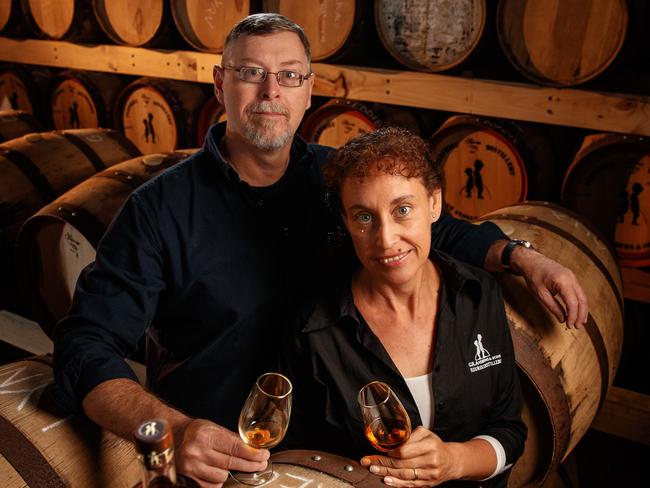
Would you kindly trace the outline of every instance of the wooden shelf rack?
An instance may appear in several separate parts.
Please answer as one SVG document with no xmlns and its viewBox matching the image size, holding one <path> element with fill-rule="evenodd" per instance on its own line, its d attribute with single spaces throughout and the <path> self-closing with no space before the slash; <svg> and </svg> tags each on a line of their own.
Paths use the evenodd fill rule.
<svg viewBox="0 0 650 488">
<path fill-rule="evenodd" d="M 413 72 L 315 63 L 312 68 L 316 74 L 315 95 L 330 97 L 344 97 L 349 99 L 512 119 L 605 131 L 650 136 L 650 96 L 541 87 L 536 85 Z M 111 45 L 82 45 L 66 42 L 28 39 L 19 40 L 0 37 L 0 60 L 3 61 L 131 75 L 166 78 L 212 84 L 213 65 L 221 62 L 221 55 L 191 51 L 167 51 Z"/>
</svg>

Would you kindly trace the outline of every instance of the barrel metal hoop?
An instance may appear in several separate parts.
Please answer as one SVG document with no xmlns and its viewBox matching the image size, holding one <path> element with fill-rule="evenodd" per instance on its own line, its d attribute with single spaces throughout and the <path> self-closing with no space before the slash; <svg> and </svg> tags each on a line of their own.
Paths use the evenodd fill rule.
<svg viewBox="0 0 650 488">
<path fill-rule="evenodd" d="M 569 446 L 571 427 L 571 416 L 570 407 L 562 385 L 558 376 L 532 338 L 522 330 L 511 326 L 511 334 L 515 351 L 516 362 L 520 369 L 528 376 L 540 395 L 549 412 L 553 430 L 553 452 L 550 465 L 540 481 L 540 486 L 553 468 L 560 463 Z"/>
<path fill-rule="evenodd" d="M 598 360 L 600 369 L 601 385 L 600 397 L 598 411 L 603 406 L 609 386 L 609 363 L 607 351 L 602 335 L 598 327 L 591 314 L 588 314 L 588 318 L 587 323 L 583 326 L 588 335 L 595 350 Z"/>
<path fill-rule="evenodd" d="M 93 149 L 89 147 L 85 141 L 79 137 L 71 133 L 64 131 L 60 133 L 63 137 L 80 150 L 89 161 L 96 170 L 97 171 L 101 171 L 107 168 L 105 164 Z"/>
<path fill-rule="evenodd" d="M 80 232 L 96 249 L 107 227 L 91 213 L 81 207 L 62 204 L 56 206 L 56 215 L 64 220 L 80 231 Z"/>
<path fill-rule="evenodd" d="M 381 477 L 371 474 L 368 469 L 349 459 L 336 455 L 319 451 L 309 450 L 288 450 L 275 453 L 271 456 L 271 460 L 276 463 L 292 464 L 316 470 L 340 479 L 356 487 L 363 488 L 378 488 L 385 487 Z"/>
<path fill-rule="evenodd" d="M 13 163 L 30 181 L 39 192 L 44 201 L 52 201 L 57 197 L 57 193 L 50 183 L 40 170 L 40 168 L 30 159 L 25 155 L 18 151 L 5 148 L 0 154 L 5 157 Z"/>
<path fill-rule="evenodd" d="M 53 488 L 66 488 L 64 481 L 49 463 L 43 455 L 20 430 L 4 417 L 0 416 L 0 438 L 3 440 L 0 443 L 0 452 L 26 482 L 28 486 L 45 486 Z"/>
</svg>

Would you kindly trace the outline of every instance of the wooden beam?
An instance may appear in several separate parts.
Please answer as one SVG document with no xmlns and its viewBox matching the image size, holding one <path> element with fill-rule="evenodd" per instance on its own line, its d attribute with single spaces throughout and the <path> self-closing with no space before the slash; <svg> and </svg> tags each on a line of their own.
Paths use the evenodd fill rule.
<svg viewBox="0 0 650 488">
<path fill-rule="evenodd" d="M 650 396 L 617 387 L 611 387 L 609 391 L 604 404 L 592 424 L 591 428 L 629 440 L 650 446 Z"/>
<path fill-rule="evenodd" d="M 425 73 L 332 65 L 317 63 L 312 66 L 316 76 L 314 95 L 341 97 L 357 100 L 505 118 L 597 130 L 650 136 L 650 97 L 636 95 L 541 87 L 536 85 L 466 78 Z M 130 75 L 160 77 L 206 83 L 212 83 L 212 66 L 221 62 L 221 55 L 189 51 L 166 51 L 111 45 L 79 45 L 59 41 L 17 40 L 0 37 L 0 60 L 65 68 L 71 68 Z"/>
</svg>

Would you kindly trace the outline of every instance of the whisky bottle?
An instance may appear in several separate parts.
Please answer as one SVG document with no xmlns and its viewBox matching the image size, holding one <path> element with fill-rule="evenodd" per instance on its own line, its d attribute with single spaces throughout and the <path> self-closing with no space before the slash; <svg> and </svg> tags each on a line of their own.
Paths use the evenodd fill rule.
<svg viewBox="0 0 650 488">
<path fill-rule="evenodd" d="M 151 419 L 141 423 L 136 429 L 133 436 L 136 451 L 142 467 L 142 482 L 138 487 L 143 488 L 177 488 L 198 486 L 194 481 L 181 475 L 177 475 L 174 460 L 174 444 L 172 431 L 168 422 L 163 419 Z"/>
</svg>

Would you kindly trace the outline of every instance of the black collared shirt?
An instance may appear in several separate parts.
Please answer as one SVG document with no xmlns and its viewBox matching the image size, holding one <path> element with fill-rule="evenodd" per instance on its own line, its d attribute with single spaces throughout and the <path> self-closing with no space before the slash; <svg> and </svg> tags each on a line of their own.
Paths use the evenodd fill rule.
<svg viewBox="0 0 650 488">
<path fill-rule="evenodd" d="M 54 368 L 59 401 L 71 409 L 78 409 L 85 395 L 101 382 L 115 378 L 136 378 L 122 358 L 132 355 L 145 331 L 150 339 L 147 361 L 149 386 L 158 396 L 191 415 L 211 419 L 235 431 L 239 411 L 255 378 L 274 363 L 286 317 L 327 274 L 335 275 L 349 267 L 349 254 L 337 247 L 342 240 L 339 218 L 327 207 L 321 169 L 332 150 L 294 137 L 288 169 L 280 180 L 269 187 L 255 188 L 242 181 L 220 153 L 217 144 L 224 136 L 225 123 L 211 127 L 203 149 L 140 187 L 128 198 L 97 248 L 96 262 L 85 269 L 77 284 L 70 315 L 59 323 L 55 332 Z M 434 226 L 433 243 L 480 264 L 490 243 L 505 236 L 492 224 L 476 227 L 449 218 Z"/>
<path fill-rule="evenodd" d="M 507 465 L 514 462 L 522 453 L 527 430 L 521 419 L 523 401 L 514 359 L 513 347 L 499 287 L 491 275 L 481 270 L 467 266 L 441 253 L 432 251 L 431 257 L 440 267 L 442 278 L 440 304 L 437 317 L 435 348 L 432 367 L 432 388 L 435 401 L 433 431 L 445 441 L 466 441 L 480 434 L 493 436 L 504 446 Z M 337 291 L 333 290 L 326 299 L 321 300 L 289 336 L 281 360 L 281 369 L 294 381 L 294 409 L 284 448 L 298 446 L 338 453 L 356 459 L 375 452 L 364 436 L 357 395 L 361 387 L 373 380 L 385 381 L 396 393 L 408 411 L 414 428 L 422 423 L 416 404 L 403 378 L 383 346 L 354 305 L 348 283 Z M 483 484 L 490 486 L 504 484 L 508 472 Z"/>
</svg>

